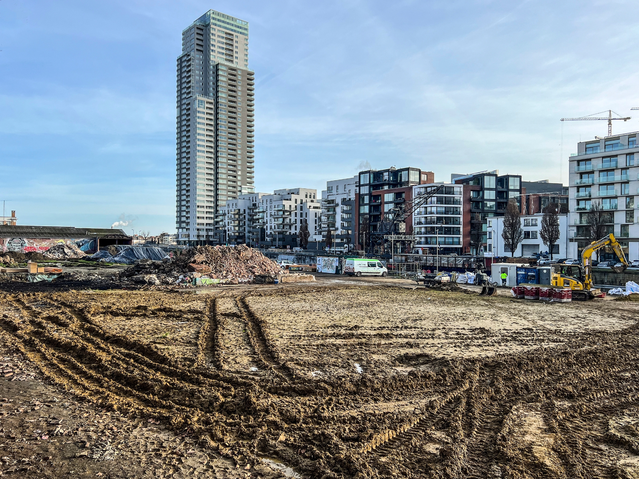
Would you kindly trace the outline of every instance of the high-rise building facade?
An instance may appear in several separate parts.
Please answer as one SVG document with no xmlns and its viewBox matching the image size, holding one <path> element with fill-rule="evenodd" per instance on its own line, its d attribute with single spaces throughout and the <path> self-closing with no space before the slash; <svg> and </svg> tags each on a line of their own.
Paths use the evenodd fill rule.
<svg viewBox="0 0 639 479">
<path fill-rule="evenodd" d="M 578 152 L 569 157 L 569 240 L 568 257 L 579 258 L 584 247 L 604 235 L 612 233 L 617 237 L 628 259 L 632 260 L 639 259 L 639 214 L 637 210 L 639 203 L 639 146 L 637 139 L 639 132 L 631 132 L 578 143 Z M 599 251 L 599 260 L 612 259 L 616 261 L 616 256 L 611 252 Z"/>
<path fill-rule="evenodd" d="M 254 73 L 248 69 L 249 23 L 210 9 L 182 32 L 182 53 L 177 60 L 177 75 L 176 192 L 176 224 L 179 243 L 201 244 L 215 240 L 215 214 L 218 208 L 225 205 L 228 200 L 254 191 Z"/>
<path fill-rule="evenodd" d="M 321 229 L 322 239 L 325 243 L 329 230 L 331 232 L 332 244 L 334 247 L 347 248 L 353 248 L 356 242 L 354 222 L 355 197 L 357 189 L 358 176 L 337 180 L 332 180 L 327 182 L 327 189 L 322 191 L 321 212 Z"/>
</svg>

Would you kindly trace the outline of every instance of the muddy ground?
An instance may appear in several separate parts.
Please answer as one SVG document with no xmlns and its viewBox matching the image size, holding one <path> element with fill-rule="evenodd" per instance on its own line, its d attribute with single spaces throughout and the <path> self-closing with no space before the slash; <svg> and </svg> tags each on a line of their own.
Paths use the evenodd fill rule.
<svg viewBox="0 0 639 479">
<path fill-rule="evenodd" d="M 427 290 L 394 281 L 321 280 L 313 285 L 245 286 L 183 291 L 14 291 L 0 292 L 0 473 L 5 477 L 288 477 L 477 477 L 506 478 L 535 477 L 639 477 L 639 345 L 637 326 L 639 303 L 615 301 L 559 304 L 514 300 L 506 294 L 488 298 L 466 293 Z"/>
</svg>

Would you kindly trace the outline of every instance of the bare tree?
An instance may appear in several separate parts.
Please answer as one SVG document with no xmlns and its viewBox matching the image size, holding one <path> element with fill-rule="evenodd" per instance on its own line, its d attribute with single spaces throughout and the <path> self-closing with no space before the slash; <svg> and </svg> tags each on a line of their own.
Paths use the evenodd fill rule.
<svg viewBox="0 0 639 479">
<path fill-rule="evenodd" d="M 303 249 L 307 249 L 308 245 L 308 242 L 310 235 L 308 228 L 308 222 L 306 219 L 302 219 L 300 229 L 298 235 L 299 242 L 299 246 Z"/>
<path fill-rule="evenodd" d="M 368 244 L 370 224 L 368 215 L 365 215 L 362 220 L 359 227 L 359 242 L 363 250 L 367 250 Z"/>
<path fill-rule="evenodd" d="M 558 206 L 554 203 L 550 203 L 544 210 L 544 214 L 542 218 L 541 225 L 540 235 L 543 242 L 549 249 L 551 261 L 553 258 L 553 248 L 559 239 L 560 238 L 559 217 Z"/>
<path fill-rule="evenodd" d="M 326 234 L 325 243 L 327 248 L 331 248 L 331 247 L 333 243 L 331 230 L 329 229 L 328 229 Z"/>
<path fill-rule="evenodd" d="M 599 240 L 608 234 L 608 228 L 607 224 L 612 222 L 612 217 L 611 213 L 604 210 L 600 202 L 592 202 L 590 209 L 587 214 L 588 233 L 589 239 L 592 242 Z M 597 252 L 597 258 L 599 257 L 599 253 Z"/>
<path fill-rule="evenodd" d="M 523 230 L 521 226 L 520 213 L 518 203 L 513 199 L 511 199 L 508 204 L 504 217 L 502 237 L 506 246 L 511 250 L 511 256 L 514 257 L 514 252 L 523 239 Z"/>
</svg>

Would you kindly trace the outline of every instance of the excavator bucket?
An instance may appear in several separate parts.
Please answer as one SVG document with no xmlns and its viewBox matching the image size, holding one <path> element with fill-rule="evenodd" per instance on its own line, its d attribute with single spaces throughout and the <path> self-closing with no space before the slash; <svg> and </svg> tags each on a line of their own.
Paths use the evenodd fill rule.
<svg viewBox="0 0 639 479">
<path fill-rule="evenodd" d="M 480 295 L 489 296 L 493 296 L 495 295 L 497 291 L 495 287 L 493 286 L 482 286 L 482 291 L 478 294 Z"/>
<path fill-rule="evenodd" d="M 626 270 L 626 266 L 622 264 L 621 266 L 613 266 L 612 269 L 615 273 L 622 273 Z"/>
</svg>

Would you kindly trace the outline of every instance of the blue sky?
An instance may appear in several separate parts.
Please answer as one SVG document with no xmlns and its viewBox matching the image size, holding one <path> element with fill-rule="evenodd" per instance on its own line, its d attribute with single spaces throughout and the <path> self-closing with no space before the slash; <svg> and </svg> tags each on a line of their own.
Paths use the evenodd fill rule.
<svg viewBox="0 0 639 479">
<path fill-rule="evenodd" d="M 228 1 L 162 0 L 56 1 L 0 0 L 0 200 L 7 200 L 7 210 L 16 209 L 20 224 L 107 227 L 120 219 L 133 220 L 127 231 L 175 232 L 175 61 L 181 50 L 181 31 L 211 7 L 250 22 L 250 67 L 256 73 L 256 189 L 265 192 L 287 187 L 324 188 L 326 180 L 349 177 L 364 167 L 413 166 L 435 171 L 437 181 L 450 180 L 450 174 L 498 168 L 501 173 L 523 174 L 525 180 L 567 181 L 568 157 L 578 141 L 606 135 L 607 122 L 560 122 L 558 118 L 587 115 L 609 109 L 631 117 L 630 107 L 639 106 L 639 72 L 635 62 L 639 29 L 636 1 L 573 1 L 407 0 L 394 2 L 353 0 Z M 613 122 L 613 132 L 639 131 L 639 113 L 629 122 Z"/>
</svg>

